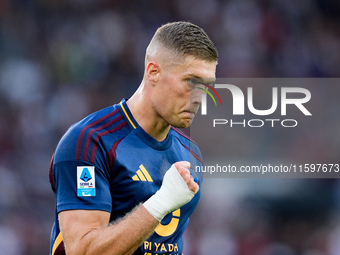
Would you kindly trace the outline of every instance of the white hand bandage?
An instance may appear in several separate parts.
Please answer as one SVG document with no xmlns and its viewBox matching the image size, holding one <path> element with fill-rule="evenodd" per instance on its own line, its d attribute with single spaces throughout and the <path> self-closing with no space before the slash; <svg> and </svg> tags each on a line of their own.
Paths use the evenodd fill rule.
<svg viewBox="0 0 340 255">
<path fill-rule="evenodd" d="M 163 219 L 165 215 L 179 208 L 183 205 L 187 203 L 194 197 L 195 193 L 189 189 L 186 183 L 176 168 L 174 163 L 164 175 L 163 182 L 161 188 L 143 204 L 147 211 L 152 215 L 159 221 Z"/>
</svg>

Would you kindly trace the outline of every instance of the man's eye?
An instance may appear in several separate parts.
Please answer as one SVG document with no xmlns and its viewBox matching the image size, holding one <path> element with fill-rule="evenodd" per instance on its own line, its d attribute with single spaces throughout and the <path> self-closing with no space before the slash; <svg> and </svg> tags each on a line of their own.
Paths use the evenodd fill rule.
<svg viewBox="0 0 340 255">
<path fill-rule="evenodd" d="M 189 78 L 189 82 L 192 84 L 199 84 L 200 83 L 199 79 L 195 78 L 191 78 L 190 80 Z"/>
<path fill-rule="evenodd" d="M 190 89 L 190 90 L 194 90 L 197 86 L 198 85 L 200 85 L 193 79 L 189 79 Z"/>
<path fill-rule="evenodd" d="M 202 84 L 196 81 L 197 80 L 190 79 L 189 83 L 190 85 L 190 91 L 194 91 L 196 89 L 205 89 L 205 86 Z"/>
</svg>

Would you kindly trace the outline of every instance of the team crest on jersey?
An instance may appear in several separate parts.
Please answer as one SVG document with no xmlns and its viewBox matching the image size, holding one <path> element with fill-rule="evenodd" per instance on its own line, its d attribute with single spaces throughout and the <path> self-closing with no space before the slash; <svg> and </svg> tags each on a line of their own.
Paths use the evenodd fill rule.
<svg viewBox="0 0 340 255">
<path fill-rule="evenodd" d="M 95 167 L 93 166 L 78 166 L 77 169 L 77 193 L 79 197 L 84 196 L 96 196 L 95 181 Z"/>
</svg>

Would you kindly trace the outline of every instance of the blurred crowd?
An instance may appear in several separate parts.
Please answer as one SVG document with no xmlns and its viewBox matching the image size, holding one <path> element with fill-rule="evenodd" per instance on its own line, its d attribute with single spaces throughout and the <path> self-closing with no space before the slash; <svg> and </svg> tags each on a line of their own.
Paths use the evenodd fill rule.
<svg viewBox="0 0 340 255">
<path fill-rule="evenodd" d="M 190 21 L 204 28 L 216 44 L 220 57 L 216 77 L 338 77 L 340 73 L 340 3 L 336 0 L 180 0 L 147 0 L 143 1 L 93 0 L 0 0 L 0 246 L 1 254 L 12 255 L 33 255 L 47 254 L 49 247 L 49 234 L 53 222 L 54 200 L 48 181 L 48 168 L 51 156 L 58 141 L 70 125 L 94 111 L 132 95 L 142 79 L 145 49 L 156 29 L 167 22 L 181 20 Z M 210 254 L 261 255 L 281 254 L 326 255 L 340 254 L 338 220 L 336 216 L 340 193 L 337 182 L 330 180 L 312 181 L 281 181 L 286 184 L 267 185 L 268 189 L 281 188 L 279 194 L 286 194 L 288 188 L 306 195 L 302 200 L 280 196 L 272 197 L 264 196 L 264 188 L 260 193 L 257 181 L 224 179 L 212 184 L 213 180 L 207 180 L 201 204 L 193 217 L 190 229 L 185 237 L 187 241 L 186 255 Z M 327 94 L 335 96 L 340 89 L 328 86 Z M 333 116 L 338 116 L 339 104 L 335 104 L 332 110 Z M 335 120 L 331 133 L 339 129 L 339 122 Z M 339 161 L 334 154 L 330 160 Z M 305 152 L 313 148 L 311 142 Z"/>
</svg>

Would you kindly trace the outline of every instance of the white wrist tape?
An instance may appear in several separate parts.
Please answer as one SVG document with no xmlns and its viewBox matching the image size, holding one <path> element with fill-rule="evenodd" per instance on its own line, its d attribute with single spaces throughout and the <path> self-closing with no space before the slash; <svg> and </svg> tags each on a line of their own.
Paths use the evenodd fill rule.
<svg viewBox="0 0 340 255">
<path fill-rule="evenodd" d="M 194 196 L 194 192 L 189 189 L 186 183 L 176 168 L 173 164 L 168 171 L 164 174 L 163 182 L 161 188 L 143 204 L 147 211 L 152 215 L 159 221 L 163 219 L 165 215 L 179 208 L 183 205 L 189 202 Z"/>
</svg>

